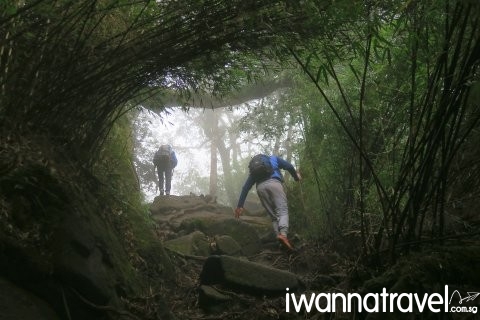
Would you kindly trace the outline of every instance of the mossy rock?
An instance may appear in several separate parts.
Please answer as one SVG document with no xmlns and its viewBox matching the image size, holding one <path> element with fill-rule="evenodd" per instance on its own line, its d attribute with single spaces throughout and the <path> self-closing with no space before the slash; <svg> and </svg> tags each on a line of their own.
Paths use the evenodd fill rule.
<svg viewBox="0 0 480 320">
<path fill-rule="evenodd" d="M 192 215 L 184 219 L 183 220 L 176 230 L 178 232 L 182 231 L 188 233 L 195 231 L 200 231 L 211 236 L 215 236 L 210 233 L 209 232 L 210 227 L 215 224 L 218 222 L 222 222 L 230 218 L 227 217 L 216 215 L 217 214 L 200 214 L 196 215 Z"/>
<path fill-rule="evenodd" d="M 265 295 L 270 296 L 275 296 L 284 295 L 288 287 L 291 293 L 300 288 L 301 284 L 296 275 L 287 271 L 273 268 L 243 259 L 222 255 L 213 255 L 208 258 L 203 267 L 200 277 L 201 284 L 206 285 L 213 285 L 218 284 L 255 295 L 261 296 Z"/>
<path fill-rule="evenodd" d="M 237 219 L 228 219 L 221 222 L 217 222 L 211 225 L 210 227 L 206 232 L 206 234 L 213 235 L 227 235 L 231 237 L 239 244 L 242 249 L 243 254 L 247 256 L 253 255 L 261 251 L 261 244 L 259 236 L 257 232 L 254 227 L 249 224 Z"/>
<path fill-rule="evenodd" d="M 210 256 L 210 244 L 207 237 L 203 233 L 199 231 L 194 232 L 189 234 L 175 239 L 164 242 L 164 246 L 169 249 L 176 252 L 187 255 L 206 256 Z"/>
<path fill-rule="evenodd" d="M 52 235 L 53 244 L 52 251 L 54 270 L 56 276 L 98 305 L 110 304 L 115 305 L 120 304 L 118 295 L 133 294 L 140 291 L 141 280 L 128 259 L 125 250 L 121 245 L 111 227 L 103 222 L 99 217 L 92 215 L 81 217 L 72 213 L 65 218 Z"/>
<path fill-rule="evenodd" d="M 200 219 L 201 218 L 194 219 L 192 218 L 182 224 L 184 230 L 199 230 L 211 237 L 227 235 L 234 239 L 240 246 L 243 254 L 249 256 L 258 253 L 261 249 L 261 244 L 259 236 L 255 228 L 251 225 L 238 219 L 230 218 L 222 218 L 214 219 L 210 218 Z"/>
<path fill-rule="evenodd" d="M 1 277 L 0 278 L 0 311 L 1 309 L 0 319 L 44 320 L 58 320 L 60 318 L 51 307 L 48 303 L 32 293 L 21 288 Z"/>
<path fill-rule="evenodd" d="M 229 255 L 234 256 L 241 255 L 242 251 L 242 249 L 240 245 L 231 237 L 227 235 L 222 235 L 218 236 L 215 236 L 216 250 L 219 254 Z"/>
<path fill-rule="evenodd" d="M 217 312 L 225 311 L 231 309 L 231 304 L 233 301 L 232 297 L 229 296 L 220 292 L 211 286 L 201 285 L 198 290 L 199 296 L 198 301 L 201 308 L 208 312 Z"/>
</svg>

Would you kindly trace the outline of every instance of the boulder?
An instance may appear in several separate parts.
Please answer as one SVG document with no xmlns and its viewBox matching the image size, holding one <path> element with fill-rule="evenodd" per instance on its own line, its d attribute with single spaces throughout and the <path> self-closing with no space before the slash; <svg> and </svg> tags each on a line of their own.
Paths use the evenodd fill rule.
<svg viewBox="0 0 480 320">
<path fill-rule="evenodd" d="M 164 246 L 169 249 L 176 252 L 187 255 L 206 256 L 210 256 L 210 244 L 207 237 L 203 233 L 199 231 L 195 231 L 187 235 L 174 239 L 164 242 Z"/>
<path fill-rule="evenodd" d="M 234 239 L 242 248 L 242 253 L 247 256 L 254 255 L 261 251 L 261 244 L 259 236 L 255 228 L 251 225 L 247 223 L 237 219 L 228 219 L 221 222 L 219 221 L 211 225 L 206 232 L 207 234 L 212 235 L 228 235 Z"/>
<path fill-rule="evenodd" d="M 213 220 L 231 217 L 233 213 L 231 208 L 209 201 L 209 197 L 200 197 L 189 195 L 191 196 L 180 196 L 156 197 L 150 208 L 150 212 L 153 218 L 162 229 L 170 229 L 176 232 L 180 232 L 182 229 L 182 224 L 187 220 L 194 220 L 198 219 L 203 220 Z M 194 230 L 191 228 L 190 232 Z"/>
<path fill-rule="evenodd" d="M 255 229 L 261 238 L 268 236 L 272 236 L 272 237 L 276 238 L 273 230 L 271 218 L 268 217 L 266 213 L 260 216 L 241 216 L 240 220 L 249 224 Z"/>
<path fill-rule="evenodd" d="M 231 237 L 227 235 L 222 235 L 218 236 L 215 236 L 216 252 L 219 254 L 235 256 L 237 255 L 241 255 L 242 251 L 242 249 L 238 243 Z"/>
<path fill-rule="evenodd" d="M 250 224 L 234 218 L 224 218 L 222 219 L 193 219 L 188 221 L 184 221 L 183 228 L 186 230 L 199 230 L 203 232 L 207 235 L 213 237 L 220 235 L 227 235 L 234 239 L 240 246 L 244 255 L 248 256 L 256 254 L 261 251 L 261 244 L 259 236 L 255 228 Z"/>
<path fill-rule="evenodd" d="M 68 301 L 68 309 L 75 319 L 104 319 L 104 314 L 85 304 L 84 299 L 95 305 L 106 306 L 120 310 L 124 309 L 121 297 L 139 295 L 142 289 L 143 280 L 129 262 L 125 250 L 111 228 L 95 214 L 82 216 L 78 212 L 70 211 L 53 223 L 53 219 L 42 227 L 49 239 L 48 243 L 39 241 L 34 247 L 7 236 L 0 231 L 0 269 L 4 278 L 9 280 L 13 285 L 24 290 L 9 289 L 4 283 L 0 283 L 0 291 L 7 290 L 17 297 L 10 300 L 0 297 L 0 319 L 30 319 L 26 312 L 38 310 L 38 319 L 55 319 L 54 315 L 49 315 L 48 305 L 61 319 L 68 318 L 65 314 L 65 301 Z M 11 318 L 5 317 L 7 311 L 12 314 Z M 158 262 L 165 266 L 165 262 L 159 258 Z M 2 304 L 9 305 L 6 310 Z M 34 297 L 39 297 L 45 304 Z M 19 316 L 14 316 L 17 309 Z M 27 308 L 27 303 L 32 305 Z"/>
<path fill-rule="evenodd" d="M 244 215 L 262 216 L 266 215 L 266 214 L 265 210 L 257 196 L 253 197 L 252 197 L 250 193 L 249 194 L 244 204 L 245 212 L 244 210 Z"/>
<path fill-rule="evenodd" d="M 211 255 L 205 262 L 200 277 L 200 281 L 202 285 L 222 285 L 229 288 L 246 292 L 251 294 L 258 295 L 277 296 L 285 294 L 287 287 L 291 292 L 297 290 L 300 286 L 300 282 L 297 276 L 287 271 L 273 268 L 243 259 L 222 255 Z"/>
<path fill-rule="evenodd" d="M 91 302 L 100 305 L 121 306 L 120 296 L 139 290 L 138 284 L 139 280 L 133 268 L 129 263 L 126 255 L 111 227 L 94 215 L 83 217 L 73 212 L 65 216 L 52 234 L 52 256 L 53 272 L 56 278 L 60 279 L 64 285 L 73 288 L 81 295 L 88 298 Z"/>
<path fill-rule="evenodd" d="M 220 292 L 211 286 L 201 285 L 199 288 L 199 299 L 198 297 L 199 306 L 203 309 L 210 312 L 218 312 L 228 309 L 233 298 Z"/>
<path fill-rule="evenodd" d="M 187 209 L 204 205 L 207 203 L 204 199 L 196 196 L 192 196 L 170 196 L 166 197 L 158 196 L 154 199 L 153 203 L 150 206 L 150 211 L 152 215 L 165 215 L 174 212 L 178 212 Z"/>
<path fill-rule="evenodd" d="M 34 320 L 56 320 L 60 318 L 46 301 L 43 300 L 31 293 L 17 286 L 5 279 L 0 277 L 0 311 L 1 309 L 0 318 L 6 320 L 11 319 Z"/>
</svg>

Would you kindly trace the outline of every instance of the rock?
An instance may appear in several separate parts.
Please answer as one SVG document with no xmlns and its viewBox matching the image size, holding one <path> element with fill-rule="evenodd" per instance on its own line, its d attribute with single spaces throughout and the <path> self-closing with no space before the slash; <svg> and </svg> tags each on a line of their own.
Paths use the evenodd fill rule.
<svg viewBox="0 0 480 320">
<path fill-rule="evenodd" d="M 178 236 L 180 234 L 189 234 L 195 231 L 200 231 L 209 237 L 222 236 L 229 236 L 235 240 L 240 246 L 242 250 L 242 254 L 249 256 L 256 254 L 261 250 L 261 243 L 258 235 L 273 234 L 271 222 L 269 218 L 265 216 L 242 216 L 241 219 L 233 219 L 233 209 L 208 200 L 206 197 L 191 196 L 179 196 L 157 197 L 151 205 L 150 210 L 153 219 L 155 220 L 162 230 L 170 230 Z M 171 234 L 164 232 L 166 237 L 170 238 Z"/>
<path fill-rule="evenodd" d="M 170 196 L 166 197 L 158 196 L 154 200 L 150 207 L 150 211 L 152 215 L 162 215 L 167 214 L 173 211 L 179 211 L 203 205 L 207 203 L 204 199 L 196 196 Z"/>
<path fill-rule="evenodd" d="M 0 277 L 0 319 L 9 320 L 17 319 L 28 320 L 55 320 L 60 318 L 58 316 L 53 310 L 45 301 L 27 291 Z"/>
<path fill-rule="evenodd" d="M 117 235 L 111 226 L 94 214 L 83 216 L 76 212 L 69 212 L 55 229 L 51 236 L 52 242 L 51 253 L 53 276 L 64 286 L 66 298 L 69 302 L 70 312 L 76 314 L 78 319 L 95 319 L 90 313 L 99 312 L 89 308 L 81 301 L 80 296 L 86 299 L 95 305 L 104 306 L 108 305 L 114 308 L 123 309 L 122 297 L 137 295 L 142 289 L 143 283 L 142 275 L 138 273 L 128 259 L 127 253 Z M 169 274 L 173 274 L 173 267 L 167 262 L 168 256 L 163 252 L 160 241 L 155 245 L 143 243 L 139 250 L 144 256 L 156 264 L 155 270 L 151 270 L 154 276 L 164 276 L 168 280 Z M 152 231 L 146 227 L 138 229 L 146 233 Z M 144 234 L 142 239 L 151 239 Z M 58 294 L 54 299 L 59 300 Z M 143 221 L 140 217 L 137 221 Z M 146 262 L 142 266 L 146 266 Z"/>
<path fill-rule="evenodd" d="M 198 218 L 200 221 L 207 220 L 225 219 L 232 216 L 232 209 L 210 201 L 206 197 L 186 196 L 171 196 L 167 197 L 157 197 L 151 205 L 150 210 L 152 217 L 162 229 L 171 229 L 176 232 L 180 232 L 183 228 L 184 221 L 194 220 L 195 222 Z M 188 230 L 190 232 L 196 230 L 202 230 L 193 228 Z"/>
<path fill-rule="evenodd" d="M 105 305 L 111 303 L 111 299 L 116 297 L 114 283 L 108 273 L 113 271 L 110 268 L 103 264 L 101 251 L 97 249 L 92 252 L 86 260 L 74 254 L 70 255 L 64 251 L 62 256 L 56 258 L 56 263 L 54 271 L 57 276 L 70 285 L 78 290 L 82 295 L 87 296 L 95 303 L 99 305 Z"/>
<path fill-rule="evenodd" d="M 245 210 L 244 214 L 247 215 L 253 215 L 262 216 L 266 215 L 266 214 L 265 210 L 260 201 L 258 197 L 252 198 L 248 195 L 244 205 Z"/>
<path fill-rule="evenodd" d="M 251 225 L 238 219 L 230 218 L 222 218 L 224 219 L 207 220 L 209 219 L 201 220 L 190 220 L 190 223 L 185 222 L 183 225 L 186 230 L 196 229 L 202 231 L 207 235 L 213 237 L 220 235 L 227 235 L 234 239 L 240 246 L 244 255 L 249 256 L 260 252 L 261 248 L 261 243 L 256 229 Z"/>
<path fill-rule="evenodd" d="M 73 288 L 83 296 L 88 298 L 91 302 L 100 305 L 112 305 L 117 306 L 121 303 L 117 292 L 118 284 L 121 283 L 130 289 L 120 290 L 124 292 L 134 288 L 130 285 L 136 286 L 134 277 L 128 278 L 132 271 L 115 238 L 106 224 L 96 217 L 92 216 L 87 219 L 76 214 L 72 213 L 66 216 L 52 235 L 54 245 L 52 246 L 53 272 L 65 285 Z"/>
<path fill-rule="evenodd" d="M 164 262 L 170 258 L 163 245 L 160 241 L 152 241 L 138 250 L 139 254 L 144 260 L 148 262 L 145 267 L 149 270 L 142 270 L 145 272 L 151 274 L 156 277 L 161 276 L 168 282 L 174 282 L 175 280 L 174 273 L 175 275 L 175 269 L 173 265 Z"/>
<path fill-rule="evenodd" d="M 199 288 L 199 299 L 198 297 L 199 306 L 203 309 L 210 312 L 219 312 L 229 307 L 229 302 L 233 301 L 231 297 L 220 292 L 211 286 L 201 285 Z"/>
<path fill-rule="evenodd" d="M 262 214 L 264 215 L 258 216 L 242 216 L 239 220 L 249 224 L 254 228 L 261 237 L 263 237 L 266 235 L 270 235 L 276 239 L 276 235 L 275 235 L 273 230 L 271 218 L 268 217 L 266 213 Z"/>
<path fill-rule="evenodd" d="M 26 243 L 9 237 L 0 231 L 0 268 L 2 275 L 18 288 L 23 288 L 21 292 L 0 282 L 0 319 L 36 319 L 28 316 L 30 312 L 38 311 L 38 319 L 57 319 L 55 315 L 49 316 L 45 308 L 37 305 L 47 305 L 62 319 L 67 319 L 65 312 L 65 303 L 68 303 L 68 309 L 74 319 L 105 319 L 105 314 L 86 304 L 83 299 L 99 306 L 108 306 L 120 310 L 124 309 L 121 297 L 141 295 L 145 281 L 129 262 L 125 249 L 111 228 L 96 215 L 81 215 L 73 211 L 65 211 L 65 215 L 59 220 L 48 220 L 49 224 L 45 224 L 42 229 L 49 237 L 48 244 L 42 241 Z M 157 269 L 162 269 L 154 276 L 163 275 L 168 279 L 165 261 L 160 255 L 160 250 L 149 250 L 149 254 L 157 257 Z M 3 292 L 10 293 L 14 300 L 1 297 Z M 34 297 L 39 297 L 45 302 L 39 301 Z"/>
<path fill-rule="evenodd" d="M 266 295 L 271 296 L 284 295 L 288 287 L 291 293 L 300 287 L 300 282 L 297 276 L 287 271 L 276 269 L 260 264 L 246 260 L 228 256 L 212 255 L 205 262 L 200 277 L 201 284 L 208 285 L 220 284 L 233 289 L 247 292 L 256 295 Z"/>
<path fill-rule="evenodd" d="M 238 243 L 231 237 L 227 235 L 223 235 L 219 236 L 215 236 L 216 249 L 216 253 L 221 254 L 234 256 L 239 255 L 242 253 L 242 249 Z"/>
<path fill-rule="evenodd" d="M 261 251 L 261 244 L 259 236 L 257 232 L 253 226 L 240 220 L 234 219 L 230 219 L 212 224 L 206 234 L 215 235 L 228 235 L 234 239 L 240 245 L 242 249 L 242 253 L 247 256 L 253 255 Z"/>
<path fill-rule="evenodd" d="M 186 255 L 209 256 L 210 254 L 210 244 L 207 237 L 201 231 L 196 231 L 184 236 L 175 239 L 164 242 L 164 246 L 169 249 Z"/>
<path fill-rule="evenodd" d="M 84 224 L 75 219 L 69 218 L 67 223 L 63 224 L 63 229 L 59 232 L 55 234 L 55 238 L 60 240 L 55 247 L 54 254 L 54 273 L 61 279 L 80 292 L 82 295 L 87 296 L 95 303 L 99 305 L 107 305 L 112 297 L 116 297 L 114 283 L 109 275 L 113 272 L 112 267 L 110 262 L 104 263 L 108 258 L 104 259 L 102 251 L 96 246 L 91 232 L 86 229 Z M 72 221 L 76 221 L 75 225 Z"/>
</svg>

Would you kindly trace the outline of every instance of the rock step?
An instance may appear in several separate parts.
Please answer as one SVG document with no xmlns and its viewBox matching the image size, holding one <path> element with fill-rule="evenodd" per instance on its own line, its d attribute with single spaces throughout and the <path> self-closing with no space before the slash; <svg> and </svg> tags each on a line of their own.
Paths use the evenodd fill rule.
<svg viewBox="0 0 480 320">
<path fill-rule="evenodd" d="M 222 255 L 211 255 L 205 262 L 200 277 L 200 281 L 202 285 L 220 285 L 254 295 L 260 295 L 275 296 L 284 295 L 288 287 L 290 292 L 295 291 L 300 288 L 301 284 L 297 276 L 290 272 L 269 267 L 265 265 L 234 257 Z"/>
</svg>

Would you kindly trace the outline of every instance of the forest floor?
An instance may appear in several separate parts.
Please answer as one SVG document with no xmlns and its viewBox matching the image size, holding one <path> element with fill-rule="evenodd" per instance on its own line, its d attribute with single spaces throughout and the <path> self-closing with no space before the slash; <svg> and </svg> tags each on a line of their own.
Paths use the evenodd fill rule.
<svg viewBox="0 0 480 320">
<path fill-rule="evenodd" d="M 363 265 L 345 257 L 341 257 L 327 245 L 305 243 L 294 252 L 288 252 L 279 246 L 277 250 L 266 249 L 257 255 L 246 258 L 278 269 L 287 270 L 297 275 L 305 285 L 303 293 L 310 298 L 310 294 L 359 292 L 363 294 L 368 293 L 381 292 L 379 288 L 386 287 L 388 292 L 435 293 L 443 293 L 443 285 L 450 284 L 450 294 L 457 289 L 464 298 L 467 293 L 480 291 L 478 272 L 479 266 L 480 242 L 469 243 L 472 250 L 467 250 L 472 257 L 472 261 L 458 261 L 457 268 L 449 268 L 446 262 L 455 263 L 457 258 L 426 254 L 418 256 L 397 265 L 387 267 L 385 272 L 363 267 Z M 254 296 L 233 290 L 221 290 L 222 294 L 226 294 L 234 299 L 227 307 L 212 311 L 203 309 L 199 303 L 198 289 L 201 284 L 199 278 L 205 261 L 193 258 L 174 256 L 172 260 L 177 271 L 176 287 L 168 289 L 167 302 L 173 315 L 178 319 L 266 319 L 395 319 L 480 319 L 479 313 L 461 313 L 445 315 L 442 309 L 441 315 L 432 313 L 424 314 L 417 312 L 410 314 L 370 314 L 338 311 L 327 313 L 317 312 L 314 306 L 311 312 L 307 312 L 304 306 L 300 312 L 296 312 L 290 300 L 290 311 L 287 312 L 285 295 L 277 297 Z M 480 298 L 463 304 L 480 310 Z M 450 253 L 458 251 L 458 246 L 451 246 Z"/>
<path fill-rule="evenodd" d="M 291 234 L 291 240 L 295 247 L 295 251 L 288 251 L 275 241 L 264 241 L 259 253 L 241 258 L 276 269 L 289 271 L 297 276 L 303 285 L 302 292 L 307 295 L 323 293 L 348 293 L 357 292 L 361 294 L 380 292 L 384 287 L 388 292 L 409 293 L 428 293 L 443 292 L 444 285 L 449 285 L 452 293 L 455 289 L 463 293 L 480 291 L 480 238 L 456 239 L 437 245 L 429 245 L 404 257 L 400 256 L 395 264 L 377 264 L 359 259 L 358 248 L 359 240 L 355 233 L 350 233 L 333 241 L 320 243 L 306 240 L 297 235 Z M 175 286 L 165 287 L 165 299 L 171 312 L 176 319 L 356 319 L 376 319 L 375 314 L 336 311 L 327 313 L 319 312 L 314 308 L 309 313 L 304 308 L 299 312 L 295 311 L 291 301 L 287 301 L 287 290 L 284 294 L 275 296 L 253 295 L 231 288 L 220 287 L 216 288 L 221 294 L 230 298 L 226 304 L 207 309 L 199 303 L 200 276 L 207 257 L 177 253 L 170 251 L 169 254 L 176 271 Z M 449 315 L 448 319 L 477 319 L 478 314 L 465 313 Z M 412 318 L 438 319 L 438 314 L 421 314 L 413 311 Z M 469 306 L 480 308 L 480 298 L 469 301 Z M 384 314 L 380 319 L 398 318 L 393 314 Z M 159 229 L 160 238 L 164 236 L 165 229 Z M 192 211 L 192 215 L 199 214 L 204 209 L 200 208 L 198 212 Z M 208 204 L 207 208 L 212 209 L 212 204 Z M 290 309 L 287 313 L 287 302 Z M 183 207 L 182 212 L 188 211 Z"/>
<path fill-rule="evenodd" d="M 0 176 L 0 277 L 0 319 L 55 319 L 51 314 L 56 314 L 58 319 L 119 319 L 118 314 L 126 315 L 120 319 L 166 320 L 203 319 L 390 319 L 393 314 L 366 314 L 334 312 L 328 313 L 287 310 L 288 301 L 286 291 L 275 296 L 253 295 L 231 288 L 215 287 L 229 301 L 207 310 L 199 301 L 200 278 L 209 254 L 184 254 L 167 249 L 168 241 L 209 226 L 211 216 L 219 217 L 214 234 L 232 235 L 239 222 L 233 219 L 232 209 L 223 207 L 204 197 L 189 196 L 160 198 L 159 214 L 152 214 L 154 224 L 144 211 L 130 215 L 115 206 L 111 207 L 112 194 L 93 177 L 84 175 L 83 170 L 73 170 L 53 151 L 39 143 L 14 143 L 2 136 L 0 143 L 6 149 L 0 156 L 0 166 L 7 174 Z M 380 255 L 381 262 L 359 258 L 360 238 L 355 231 L 337 235 L 335 239 L 326 241 L 311 241 L 291 233 L 289 237 L 296 248 L 294 252 L 285 251 L 276 241 L 261 241 L 261 247 L 238 258 L 295 274 L 304 286 L 299 293 L 378 293 L 384 288 L 393 293 L 439 293 L 448 284 L 451 293 L 458 292 L 454 299 L 464 306 L 480 308 L 480 258 L 480 223 L 467 223 L 455 216 L 458 229 L 449 230 L 449 237 L 440 241 L 419 243 L 416 250 L 398 251 L 396 263 L 387 263 L 386 257 Z M 412 312 L 408 319 L 479 319 L 480 313 L 432 314 Z M 271 230 L 271 225 L 260 223 L 264 215 L 242 216 L 241 222 L 263 230 Z M 165 255 L 175 272 L 165 272 L 167 263 L 163 264 Z M 108 305 L 112 296 L 125 304 Z M 207 239 L 207 246 L 213 235 L 203 230 Z M 89 303 L 77 295 L 82 289 Z M 41 317 L 39 306 L 44 310 Z"/>
<path fill-rule="evenodd" d="M 165 297 L 172 313 L 177 319 L 301 319 L 310 318 L 307 314 L 286 313 L 286 298 L 284 293 L 275 296 L 253 295 L 234 288 L 216 287 L 222 294 L 232 298 L 229 304 L 207 309 L 199 303 L 199 289 L 201 285 L 200 275 L 208 257 L 181 253 L 169 250 L 167 244 L 167 250 L 176 271 L 175 286 L 168 286 L 164 288 L 168 292 Z M 305 290 L 310 291 L 336 287 L 335 291 L 347 286 L 346 281 L 350 281 L 349 275 L 355 262 L 340 254 L 327 243 L 316 243 L 302 239 L 292 232 L 290 239 L 295 248 L 294 252 L 288 250 L 279 244 L 274 237 L 262 240 L 260 248 L 256 253 L 249 255 L 244 255 L 238 258 L 258 263 L 270 268 L 288 271 L 297 276 L 302 284 Z M 196 223 L 202 226 L 207 224 L 209 212 L 216 211 L 215 218 L 221 223 L 225 223 L 225 227 L 219 229 L 228 234 L 228 222 L 232 223 L 232 216 L 231 209 L 215 204 L 203 202 L 202 198 L 175 197 L 162 198 L 158 214 L 153 216 L 155 220 L 160 221 L 157 232 L 162 241 L 176 237 L 175 232 L 171 231 L 165 222 L 176 225 L 186 225 L 185 221 L 194 218 L 203 220 Z M 263 220 L 267 223 L 268 233 L 271 229 L 271 224 L 265 215 L 241 217 L 245 223 L 258 223 Z M 179 232 L 177 227 L 177 233 L 185 234 L 184 230 Z M 182 219 L 181 223 L 174 219 Z M 150 310 L 156 309 L 151 305 Z"/>
<path fill-rule="evenodd" d="M 199 278 L 205 261 L 197 259 L 177 256 L 173 259 L 178 275 L 177 282 L 178 286 L 169 292 L 168 300 L 173 314 L 180 319 L 314 319 L 306 314 L 286 313 L 286 295 L 278 297 L 254 296 L 233 290 L 221 290 L 222 293 L 234 298 L 234 302 L 227 308 L 214 311 L 205 310 L 199 304 L 198 288 L 201 284 Z M 246 257 L 249 261 L 257 262 L 277 269 L 290 271 L 299 277 L 303 283 L 310 287 L 325 288 L 335 286 L 337 291 L 344 286 L 340 283 L 347 279 L 347 274 L 352 266 L 345 260 L 339 262 L 333 258 L 336 254 L 327 248 L 309 244 L 305 244 L 293 252 L 289 252 L 279 246 L 278 248 L 273 250 L 268 248 L 254 256 Z M 326 271 L 330 271 L 327 276 Z"/>
</svg>

